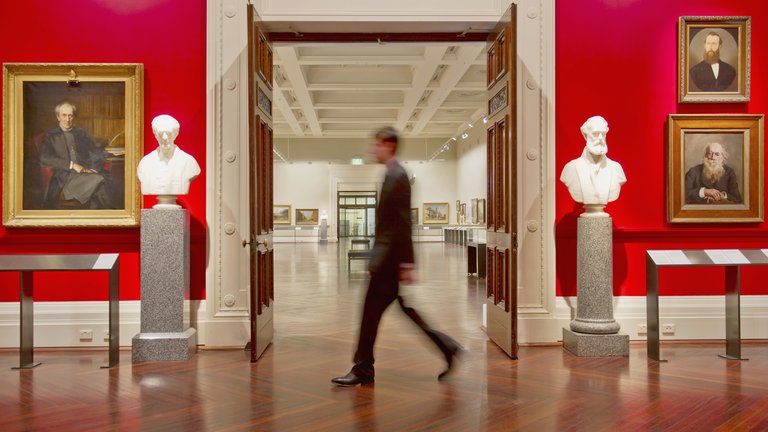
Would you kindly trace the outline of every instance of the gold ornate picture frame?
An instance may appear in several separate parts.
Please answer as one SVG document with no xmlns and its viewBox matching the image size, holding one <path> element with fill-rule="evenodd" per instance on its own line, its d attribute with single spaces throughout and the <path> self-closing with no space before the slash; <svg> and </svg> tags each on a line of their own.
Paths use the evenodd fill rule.
<svg viewBox="0 0 768 432">
<path fill-rule="evenodd" d="M 8 227 L 131 227 L 139 225 L 140 193 L 136 172 L 138 163 L 143 154 L 143 64 L 73 64 L 5 63 L 3 69 L 3 224 Z"/>
<path fill-rule="evenodd" d="M 445 202 L 425 202 L 423 205 L 423 224 L 449 224 L 449 203 Z"/>
<path fill-rule="evenodd" d="M 748 102 L 750 98 L 750 62 L 751 40 L 751 18 L 747 16 L 681 16 L 679 20 L 678 45 L 679 62 L 678 81 L 679 87 L 678 102 Z"/>
<path fill-rule="evenodd" d="M 297 208 L 295 211 L 295 225 L 319 225 L 319 209 L 315 208 L 311 209 L 301 209 Z"/>
<path fill-rule="evenodd" d="M 764 116 L 756 114 L 673 114 L 668 116 L 668 176 L 667 181 L 668 221 L 674 223 L 731 222 L 763 222 L 763 189 L 764 167 L 763 161 Z"/>
<path fill-rule="evenodd" d="M 291 225 L 291 205 L 273 205 L 273 224 L 278 225 Z"/>
</svg>

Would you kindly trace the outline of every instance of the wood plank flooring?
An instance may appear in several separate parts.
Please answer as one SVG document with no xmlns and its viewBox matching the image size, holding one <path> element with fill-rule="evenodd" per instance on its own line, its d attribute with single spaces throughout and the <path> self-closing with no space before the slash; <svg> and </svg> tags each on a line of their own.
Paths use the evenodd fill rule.
<svg viewBox="0 0 768 432">
<path fill-rule="evenodd" d="M 10 370 L 18 361 L 17 350 L 0 351 L 0 430 L 5 431 L 425 431 L 580 431 L 647 430 L 694 431 L 717 430 L 768 430 L 768 343 L 745 343 L 741 351 L 750 361 L 726 361 L 715 356 L 724 351 L 724 343 L 663 344 L 662 349 L 669 363 L 647 362 L 645 343 L 632 343 L 630 358 L 577 358 L 557 346 L 520 348 L 520 360 L 510 360 L 479 330 L 484 283 L 466 275 L 464 248 L 435 242 L 416 245 L 420 282 L 403 290 L 406 299 L 436 327 L 457 338 L 469 351 L 453 377 L 440 383 L 435 378 L 443 366 L 439 356 L 395 305 L 385 314 L 377 344 L 376 384 L 359 388 L 336 388 L 328 381 L 334 376 L 346 373 L 351 365 L 360 307 L 366 284 L 363 261 L 352 261 L 352 274 L 347 274 L 346 245 L 276 244 L 276 290 L 275 341 L 258 363 L 251 364 L 242 350 L 201 350 L 191 361 L 131 363 L 130 351 L 122 351 L 120 367 L 108 371 L 97 368 L 108 357 L 105 349 L 36 350 L 35 359 L 44 363 L 33 370 Z"/>
</svg>

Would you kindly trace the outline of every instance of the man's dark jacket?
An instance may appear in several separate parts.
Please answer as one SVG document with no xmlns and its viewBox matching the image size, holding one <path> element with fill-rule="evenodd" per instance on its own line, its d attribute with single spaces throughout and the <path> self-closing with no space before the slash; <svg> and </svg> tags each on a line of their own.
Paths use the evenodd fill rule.
<svg viewBox="0 0 768 432">
<path fill-rule="evenodd" d="M 713 182 L 703 175 L 703 164 L 700 164 L 690 169 L 686 174 L 686 203 L 707 203 L 707 201 L 699 196 L 699 191 L 702 187 L 714 189 L 727 192 L 727 201 L 738 204 L 742 202 L 742 197 L 739 191 L 737 177 L 733 169 L 724 164 L 724 173 L 717 182 Z"/>
<path fill-rule="evenodd" d="M 411 198 L 411 189 L 406 170 L 394 159 L 388 166 L 382 187 L 376 212 L 376 220 L 375 241 L 371 254 L 369 268 L 370 272 L 398 272 L 401 264 L 412 264 L 414 260 L 414 255 L 412 239 L 410 210 Z"/>
<path fill-rule="evenodd" d="M 736 77 L 736 71 L 734 67 L 727 63 L 719 60 L 719 68 L 718 77 L 715 78 L 711 65 L 704 60 L 690 69 L 690 82 L 700 91 L 727 91 Z M 692 91 L 697 91 L 696 88 L 691 88 Z"/>
</svg>

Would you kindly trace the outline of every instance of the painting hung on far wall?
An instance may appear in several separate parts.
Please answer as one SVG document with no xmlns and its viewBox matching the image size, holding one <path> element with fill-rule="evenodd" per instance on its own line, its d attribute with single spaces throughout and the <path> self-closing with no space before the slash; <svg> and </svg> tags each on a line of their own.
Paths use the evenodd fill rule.
<svg viewBox="0 0 768 432">
<path fill-rule="evenodd" d="M 750 98 L 750 72 L 751 18 L 747 16 L 729 17 L 705 16 L 684 16 L 679 19 L 678 45 L 679 49 L 679 91 L 678 102 L 748 102 Z"/>
<path fill-rule="evenodd" d="M 705 114 L 672 115 L 668 118 L 668 221 L 673 222 L 763 222 L 763 180 L 764 176 L 763 151 L 763 115 L 741 114 L 711 115 Z"/>
<path fill-rule="evenodd" d="M 143 126 L 143 66 L 139 64 L 63 64 L 5 63 L 3 67 L 3 191 L 3 225 L 17 227 L 72 227 L 135 226 L 139 224 L 140 198 L 136 170 L 142 152 Z"/>
<path fill-rule="evenodd" d="M 291 205 L 273 205 L 273 224 L 278 225 L 282 224 L 289 225 L 291 224 Z"/>
<path fill-rule="evenodd" d="M 486 223 L 486 199 L 482 198 L 478 200 L 478 223 L 482 224 Z"/>
<path fill-rule="evenodd" d="M 474 198 L 471 201 L 471 223 L 473 224 L 477 224 L 478 222 L 478 208 L 477 210 L 478 203 L 478 199 Z"/>
<path fill-rule="evenodd" d="M 412 208 L 410 209 L 411 221 L 412 225 L 417 225 L 419 220 L 418 215 L 418 208 Z"/>
<path fill-rule="evenodd" d="M 296 209 L 295 216 L 296 225 L 318 225 L 319 221 L 319 209 Z"/>
<path fill-rule="evenodd" d="M 446 201 L 442 203 L 423 203 L 423 224 L 447 224 L 449 217 L 449 205 Z"/>
</svg>

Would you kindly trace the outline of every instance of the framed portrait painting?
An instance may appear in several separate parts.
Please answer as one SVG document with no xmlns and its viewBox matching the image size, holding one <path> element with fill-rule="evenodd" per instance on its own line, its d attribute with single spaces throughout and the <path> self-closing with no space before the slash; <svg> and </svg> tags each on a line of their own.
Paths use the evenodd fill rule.
<svg viewBox="0 0 768 432">
<path fill-rule="evenodd" d="M 64 64 L 4 63 L 3 72 L 3 225 L 13 227 L 67 227 L 138 226 L 140 210 L 140 194 L 136 172 L 138 163 L 143 154 L 143 64 Z"/>
<path fill-rule="evenodd" d="M 678 102 L 748 102 L 750 98 L 750 78 L 751 18 L 747 16 L 718 17 L 714 16 L 684 16 L 679 19 L 678 45 L 679 49 L 679 91 Z"/>
<path fill-rule="evenodd" d="M 319 209 L 315 208 L 316 209 L 296 209 L 295 214 L 295 225 L 319 225 Z"/>
<path fill-rule="evenodd" d="M 447 224 L 449 221 L 449 204 L 446 202 L 439 203 L 433 202 L 435 203 L 423 203 L 423 224 Z"/>
<path fill-rule="evenodd" d="M 763 115 L 741 114 L 710 115 L 705 114 L 673 114 L 668 117 L 668 167 L 667 190 L 669 222 L 763 222 L 763 189 L 764 167 L 763 163 L 764 121 Z"/>
<path fill-rule="evenodd" d="M 418 208 L 412 208 L 410 209 L 411 221 L 412 225 L 418 225 L 419 221 L 419 216 L 418 218 L 419 211 L 418 213 Z"/>
<path fill-rule="evenodd" d="M 273 205 L 273 224 L 278 225 L 291 225 L 291 205 Z"/>
</svg>

